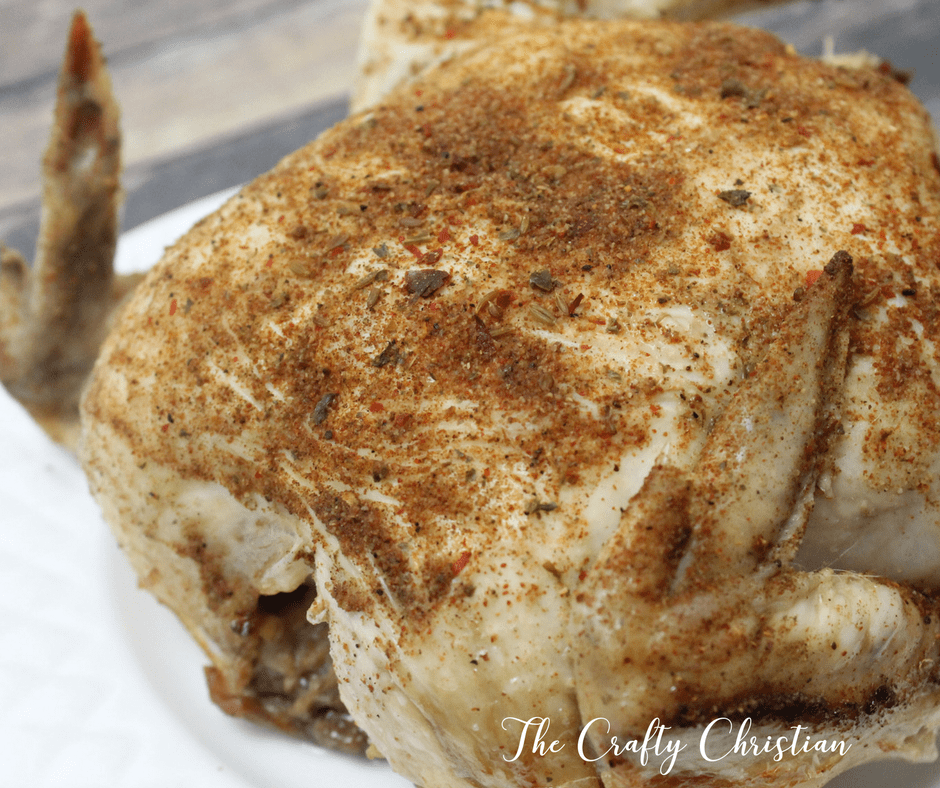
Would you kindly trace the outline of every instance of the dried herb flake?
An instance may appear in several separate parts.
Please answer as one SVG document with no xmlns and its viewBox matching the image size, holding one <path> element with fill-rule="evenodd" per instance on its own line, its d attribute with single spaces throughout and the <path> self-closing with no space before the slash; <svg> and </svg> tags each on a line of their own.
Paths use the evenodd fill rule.
<svg viewBox="0 0 940 788">
<path fill-rule="evenodd" d="M 734 207 L 739 207 L 747 203 L 752 193 L 741 189 L 733 189 L 719 192 L 717 197 Z"/>
<path fill-rule="evenodd" d="M 554 287 L 554 283 L 549 269 L 542 269 L 531 273 L 529 279 L 530 285 L 546 292 L 551 292 Z"/>
<path fill-rule="evenodd" d="M 391 339 L 383 351 L 373 361 L 373 366 L 380 368 L 385 366 L 390 363 L 394 363 L 398 361 L 400 357 L 397 347 L 397 340 Z"/>
<path fill-rule="evenodd" d="M 446 282 L 450 276 L 448 272 L 436 269 L 420 269 L 407 272 L 405 278 L 406 287 L 409 292 L 420 297 L 428 298 Z"/>
<path fill-rule="evenodd" d="M 326 394 L 319 400 L 314 408 L 311 418 L 314 425 L 321 425 L 326 419 L 329 407 L 339 394 L 333 392 Z"/>
</svg>

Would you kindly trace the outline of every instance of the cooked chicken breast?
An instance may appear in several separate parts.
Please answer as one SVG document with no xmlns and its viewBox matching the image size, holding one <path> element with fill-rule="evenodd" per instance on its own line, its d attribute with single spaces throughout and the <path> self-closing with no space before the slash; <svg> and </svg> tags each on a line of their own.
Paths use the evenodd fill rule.
<svg viewBox="0 0 940 788">
<path fill-rule="evenodd" d="M 846 767 L 886 754 L 930 758 L 940 711 L 936 674 L 939 613 L 937 320 L 940 176 L 928 116 L 905 89 L 878 70 L 845 71 L 798 57 L 769 35 L 720 24 L 568 22 L 459 57 L 330 131 L 251 184 L 172 247 L 136 291 L 104 345 L 83 401 L 81 453 L 94 493 L 143 580 L 174 608 L 212 659 L 211 686 L 226 709 L 301 730 L 326 708 L 314 632 L 326 625 L 340 696 L 357 724 L 397 771 L 422 786 L 633 785 L 819 785 Z M 715 757 L 735 743 L 722 721 L 752 727 L 758 742 L 794 733 L 847 746 Z M 681 751 L 664 777 L 664 762 L 610 744 L 641 739 L 656 721 Z M 548 720 L 541 752 L 522 739 L 528 720 Z M 697 748 L 710 730 L 714 750 Z"/>
</svg>

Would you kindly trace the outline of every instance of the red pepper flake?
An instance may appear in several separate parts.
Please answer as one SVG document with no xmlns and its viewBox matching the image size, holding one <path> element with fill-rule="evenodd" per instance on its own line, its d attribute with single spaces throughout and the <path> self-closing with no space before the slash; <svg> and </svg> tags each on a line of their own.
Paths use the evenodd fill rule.
<svg viewBox="0 0 940 788">
<path fill-rule="evenodd" d="M 568 310 L 568 314 L 573 317 L 577 309 L 581 304 L 584 299 L 583 293 L 579 293 L 573 300 L 569 305 Z"/>
<path fill-rule="evenodd" d="M 284 215 L 280 215 L 277 221 L 280 223 L 284 222 L 285 218 L 285 216 Z"/>
<path fill-rule="evenodd" d="M 461 570 L 465 568 L 471 557 L 471 551 L 464 551 L 456 561 L 452 565 L 452 571 L 455 576 L 461 572 Z"/>
<path fill-rule="evenodd" d="M 417 246 L 413 244 L 405 245 L 405 249 L 409 252 L 414 256 L 419 259 L 424 255 Z"/>
<path fill-rule="evenodd" d="M 483 474 L 482 474 L 485 478 L 489 478 L 491 473 L 489 468 L 486 468 L 483 472 Z"/>
<path fill-rule="evenodd" d="M 385 410 L 384 406 L 381 402 L 372 402 L 369 406 L 369 411 L 375 413 L 382 412 Z"/>
<path fill-rule="evenodd" d="M 857 162 L 858 165 L 867 167 L 875 165 L 875 159 L 870 159 L 860 158 Z"/>
<path fill-rule="evenodd" d="M 867 233 L 868 229 L 864 224 L 858 223 L 854 223 L 851 232 L 851 234 L 855 235 Z"/>
<path fill-rule="evenodd" d="M 447 40 L 453 40 L 456 36 L 456 32 L 453 28 L 449 28 L 445 31 L 444 38 Z"/>
<path fill-rule="evenodd" d="M 592 346 L 590 344 L 586 344 L 582 343 L 581 345 L 580 343 L 580 350 L 585 351 L 590 350 Z"/>
<path fill-rule="evenodd" d="M 448 230 L 445 226 L 445 228 L 441 230 L 437 237 L 438 242 L 443 244 L 452 239 Z"/>
<path fill-rule="evenodd" d="M 273 265 L 273 256 L 269 256 L 268 261 L 267 259 L 266 266 L 267 268 L 271 268 Z"/>
<path fill-rule="evenodd" d="M 805 126 L 799 125 L 796 130 L 798 134 L 806 138 L 810 138 L 812 135 L 812 130 Z"/>
<path fill-rule="evenodd" d="M 165 433 L 169 430 L 170 425 L 171 424 L 167 423 L 162 425 L 161 430 L 161 431 Z"/>
<path fill-rule="evenodd" d="M 475 234 L 469 237 L 469 241 L 472 246 L 478 246 L 479 244 L 479 236 Z"/>
<path fill-rule="evenodd" d="M 176 299 L 172 299 L 170 305 L 169 313 L 171 316 L 175 314 L 177 310 L 177 303 Z"/>
<path fill-rule="evenodd" d="M 259 470 L 260 471 L 256 471 L 255 476 L 256 479 L 259 479 L 263 477 L 263 475 L 261 471 Z"/>
<path fill-rule="evenodd" d="M 443 252 L 443 248 L 439 248 L 424 254 L 418 259 L 421 264 L 430 266 L 438 262 L 442 256 Z"/>
<path fill-rule="evenodd" d="M 805 279 L 805 287 L 808 288 L 815 284 L 818 279 L 822 276 L 823 272 L 822 270 L 811 270 L 806 272 Z"/>
<path fill-rule="evenodd" d="M 504 310 L 508 308 L 512 303 L 515 297 L 515 295 L 510 291 L 504 290 L 500 290 L 495 298 L 496 305 L 499 309 Z"/>
<path fill-rule="evenodd" d="M 414 413 L 401 413 L 394 416 L 393 421 L 394 426 L 405 429 L 410 429 L 414 421 Z"/>
<path fill-rule="evenodd" d="M 720 231 L 716 231 L 713 235 L 708 238 L 707 242 L 713 247 L 716 252 L 724 251 L 730 248 L 731 244 L 731 238 L 726 234 Z"/>
</svg>

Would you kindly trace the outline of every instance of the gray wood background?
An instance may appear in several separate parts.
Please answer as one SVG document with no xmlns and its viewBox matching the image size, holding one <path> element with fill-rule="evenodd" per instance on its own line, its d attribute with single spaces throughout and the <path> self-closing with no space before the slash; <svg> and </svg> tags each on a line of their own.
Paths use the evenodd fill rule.
<svg viewBox="0 0 940 788">
<path fill-rule="evenodd" d="M 128 228 L 193 199 L 246 180 L 263 171 L 345 114 L 345 97 L 354 74 L 356 41 L 366 0 L 172 0 L 163 3 L 146 0 L 85 0 L 83 5 L 108 58 L 122 113 L 126 165 L 124 227 Z M 56 74 L 75 0 L 0 0 L 0 240 L 31 257 L 38 225 L 39 163 L 48 136 Z M 912 86 L 935 116 L 940 119 L 940 0 L 799 0 L 774 9 L 737 17 L 743 21 L 772 29 L 807 54 L 819 53 L 824 36 L 833 35 L 837 51 L 868 50 L 889 58 L 898 67 L 916 72 Z"/>
<path fill-rule="evenodd" d="M 127 228 L 198 197 L 244 181 L 264 171 L 346 113 L 346 96 L 354 73 L 356 44 L 366 0 L 173 0 L 164 3 L 145 0 L 85 0 L 82 4 L 106 55 L 122 113 L 126 198 L 123 224 Z M 0 240 L 31 257 L 37 230 L 40 160 L 48 139 L 58 68 L 76 0 L 0 0 Z"/>
</svg>

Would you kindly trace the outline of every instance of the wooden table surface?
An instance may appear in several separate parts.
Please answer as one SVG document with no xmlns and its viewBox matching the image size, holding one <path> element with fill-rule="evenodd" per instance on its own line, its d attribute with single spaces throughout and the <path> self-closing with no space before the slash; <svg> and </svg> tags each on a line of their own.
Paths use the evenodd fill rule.
<svg viewBox="0 0 940 788">
<path fill-rule="evenodd" d="M 366 0 L 173 0 L 153 3 L 124 0 L 84 0 L 82 5 L 107 58 L 122 114 L 126 198 L 123 224 L 126 229 L 197 197 L 243 182 L 264 171 L 346 113 L 346 97 L 354 74 L 356 45 Z M 39 163 L 48 138 L 58 68 L 76 0 L 0 0 L 0 239 L 31 257 L 38 225 Z"/>
<path fill-rule="evenodd" d="M 359 25 L 367 0 L 173 0 L 161 3 L 126 0 L 85 0 L 83 5 L 107 56 L 123 114 L 126 201 L 123 224 L 125 229 L 193 199 L 250 179 L 346 114 L 345 97 L 353 78 Z M 65 0 L 0 0 L 0 240 L 31 257 L 38 224 L 39 164 L 48 135 L 57 70 L 74 4 Z M 864 48 L 890 59 L 897 67 L 916 71 L 912 87 L 940 120 L 940 3 L 936 0 L 805 0 L 737 18 L 772 29 L 805 53 L 818 55 L 825 35 L 834 36 L 838 52 Z"/>
</svg>

